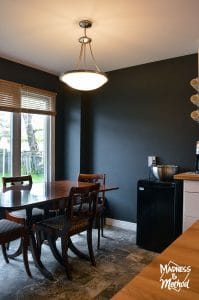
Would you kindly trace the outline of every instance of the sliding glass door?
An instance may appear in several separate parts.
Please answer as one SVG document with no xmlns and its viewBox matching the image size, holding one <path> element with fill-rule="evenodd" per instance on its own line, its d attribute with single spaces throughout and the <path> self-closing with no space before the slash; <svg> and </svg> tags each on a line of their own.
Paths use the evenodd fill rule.
<svg viewBox="0 0 199 300">
<path fill-rule="evenodd" d="M 15 176 L 31 174 L 33 178 L 33 182 L 41 182 L 53 180 L 54 168 L 54 145 L 53 141 L 54 137 L 54 117 L 46 115 L 25 113 L 13 113 L 0 111 L 0 176 Z M 0 180 L 0 186 L 1 184 L 1 178 Z"/>
<path fill-rule="evenodd" d="M 33 178 L 33 182 L 49 181 L 54 180 L 54 149 L 55 145 L 54 132 L 54 122 L 56 111 L 56 93 L 17 83 L 0 79 L 0 186 L 2 183 L 1 176 L 17 176 L 31 174 Z"/>
<path fill-rule="evenodd" d="M 12 172 L 12 162 L 11 158 L 12 144 L 12 116 L 13 114 L 9 112 L 0 111 L 0 177 L 5 176 L 11 176 Z"/>
<path fill-rule="evenodd" d="M 49 137 L 48 128 L 49 116 L 39 115 L 26 113 L 22 113 L 21 116 L 21 174 L 32 174 L 34 183 L 36 181 L 42 182 L 47 180 L 48 167 L 48 135 Z"/>
</svg>

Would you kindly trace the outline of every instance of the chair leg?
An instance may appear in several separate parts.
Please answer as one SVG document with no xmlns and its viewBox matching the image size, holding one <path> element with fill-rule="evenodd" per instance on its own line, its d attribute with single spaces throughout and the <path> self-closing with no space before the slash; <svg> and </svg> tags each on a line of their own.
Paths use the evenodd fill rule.
<svg viewBox="0 0 199 300">
<path fill-rule="evenodd" d="M 6 245 L 6 249 L 9 250 L 10 243 L 9 241 Z"/>
<path fill-rule="evenodd" d="M 6 263 L 10 263 L 9 262 L 6 250 L 6 246 L 7 245 L 3 244 L 1 245 L 2 249 L 3 256 L 6 262 Z"/>
<path fill-rule="evenodd" d="M 66 272 L 67 276 L 69 280 L 72 280 L 72 275 L 70 270 L 70 266 L 68 260 L 68 237 L 66 236 L 62 236 L 61 239 L 61 244 L 62 254 L 63 262 Z"/>
<path fill-rule="evenodd" d="M 12 259 L 22 254 L 22 238 L 20 241 L 20 244 L 18 248 L 14 253 L 9 253 L 7 250 L 7 254 L 8 258 L 11 258 Z"/>
<path fill-rule="evenodd" d="M 101 228 L 100 222 L 101 224 L 100 216 L 98 216 L 96 222 L 97 220 L 97 249 L 100 250 L 100 226 Z"/>
<path fill-rule="evenodd" d="M 104 237 L 104 217 L 103 213 L 100 217 L 101 221 L 100 219 L 101 231 L 101 236 Z"/>
<path fill-rule="evenodd" d="M 39 257 L 41 257 L 41 251 L 42 245 L 44 241 L 42 238 L 42 234 L 41 231 L 37 230 L 35 232 L 36 236 L 37 248 Z"/>
<path fill-rule="evenodd" d="M 89 254 L 91 262 L 92 265 L 95 266 L 96 266 L 96 263 L 93 249 L 92 240 L 92 226 L 91 228 L 87 230 L 87 242 Z"/>
<path fill-rule="evenodd" d="M 26 271 L 29 277 L 32 277 L 29 266 L 28 257 L 28 253 L 29 239 L 28 235 L 25 235 L 23 239 L 21 239 L 22 241 L 22 250 L 24 265 Z"/>
</svg>

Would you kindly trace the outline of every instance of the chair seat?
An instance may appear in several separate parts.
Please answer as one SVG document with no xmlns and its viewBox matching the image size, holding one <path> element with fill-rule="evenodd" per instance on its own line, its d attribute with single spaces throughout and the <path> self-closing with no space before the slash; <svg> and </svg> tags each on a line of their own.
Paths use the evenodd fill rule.
<svg viewBox="0 0 199 300">
<path fill-rule="evenodd" d="M 20 238 L 22 239 L 22 249 L 24 265 L 27 273 L 31 278 L 31 273 L 29 268 L 28 257 L 28 248 L 29 240 L 28 233 L 24 226 L 15 222 L 5 219 L 1 219 L 0 222 L 0 242 L 3 256 L 7 264 L 9 261 L 6 249 L 6 244 L 9 244 L 10 242 Z"/>
<path fill-rule="evenodd" d="M 20 229 L 24 230 L 24 226 L 20 224 L 16 223 L 6 219 L 1 219 L 0 222 L 0 236 L 6 236 L 12 233 L 12 234 L 19 231 Z"/>
<path fill-rule="evenodd" d="M 37 224 L 37 225 L 47 227 L 53 230 L 55 230 L 62 231 L 64 228 L 64 221 L 66 217 L 64 215 L 60 215 L 52 218 L 46 219 L 38 223 Z M 76 222 L 74 217 L 74 220 L 70 223 L 70 227 L 68 233 L 71 235 L 78 233 L 88 226 L 88 219 L 82 218 L 81 220 L 79 217 L 77 222 Z"/>
<path fill-rule="evenodd" d="M 39 221 L 43 218 L 44 214 L 44 210 L 37 208 L 33 208 L 32 213 L 32 221 L 34 222 Z M 26 210 L 24 209 L 20 210 L 18 210 L 9 212 L 9 216 L 10 215 L 15 218 L 25 219 L 25 221 L 27 217 L 26 212 Z"/>
<path fill-rule="evenodd" d="M 100 213 L 104 212 L 105 208 L 101 203 L 97 203 L 97 206 L 96 213 Z M 78 205 L 74 205 L 73 209 L 75 213 L 76 212 L 79 210 L 80 206 Z M 81 210 L 85 210 L 83 209 L 87 210 L 88 208 L 88 204 L 84 204 L 81 206 Z"/>
</svg>

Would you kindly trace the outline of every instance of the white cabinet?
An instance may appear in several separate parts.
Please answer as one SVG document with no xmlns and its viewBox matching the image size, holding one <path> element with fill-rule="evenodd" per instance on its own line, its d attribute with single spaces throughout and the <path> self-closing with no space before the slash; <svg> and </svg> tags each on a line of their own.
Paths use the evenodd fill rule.
<svg viewBox="0 0 199 300">
<path fill-rule="evenodd" d="M 189 227 L 197 220 L 199 219 L 199 181 L 184 180 L 183 199 L 183 231 L 184 231 Z"/>
</svg>

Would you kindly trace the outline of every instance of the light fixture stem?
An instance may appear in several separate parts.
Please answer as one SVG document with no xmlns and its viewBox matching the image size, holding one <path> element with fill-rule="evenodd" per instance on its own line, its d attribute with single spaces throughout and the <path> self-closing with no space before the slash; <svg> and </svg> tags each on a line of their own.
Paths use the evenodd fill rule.
<svg viewBox="0 0 199 300">
<path fill-rule="evenodd" d="M 99 67 L 96 62 L 95 57 L 94 57 L 91 45 L 91 41 L 89 44 L 89 45 L 91 56 L 95 65 L 96 68 L 98 72 L 102 72 L 101 71 Z"/>
<path fill-rule="evenodd" d="M 79 57 L 76 69 L 78 70 L 82 67 L 81 66 L 86 70 L 86 48 L 87 44 L 89 45 L 90 53 L 92 59 L 96 69 L 99 72 L 101 72 L 101 70 L 97 64 L 97 63 L 94 56 L 92 49 L 91 43 L 91 39 L 88 41 L 84 42 L 84 40 L 79 42 L 81 43 L 81 45 Z M 83 38 L 85 37 L 88 38 L 86 33 L 86 29 L 88 28 L 84 27 L 84 37 L 81 37 Z"/>
<path fill-rule="evenodd" d="M 80 69 L 81 59 L 82 61 L 83 50 L 84 44 L 81 44 L 80 52 L 78 61 L 76 69 L 78 69 L 76 70 Z"/>
<path fill-rule="evenodd" d="M 86 69 L 86 44 L 84 44 L 84 69 Z"/>
</svg>

